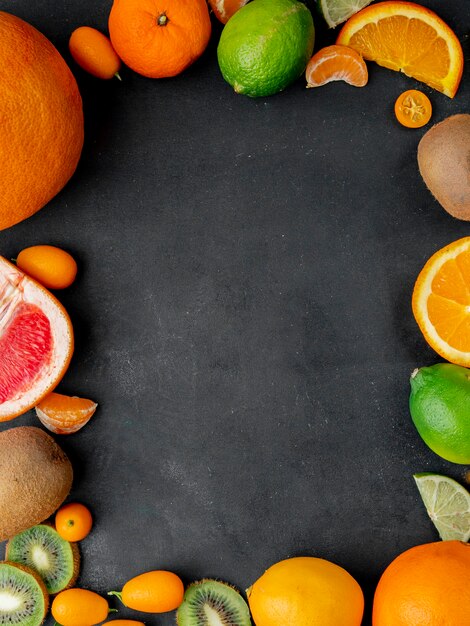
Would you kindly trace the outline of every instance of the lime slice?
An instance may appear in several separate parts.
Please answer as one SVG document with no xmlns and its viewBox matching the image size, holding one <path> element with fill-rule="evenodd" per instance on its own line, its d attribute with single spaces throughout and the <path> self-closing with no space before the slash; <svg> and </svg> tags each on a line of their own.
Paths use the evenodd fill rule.
<svg viewBox="0 0 470 626">
<path fill-rule="evenodd" d="M 429 516 L 437 529 L 442 540 L 457 540 L 468 542 L 470 538 L 470 493 L 456 481 L 445 476 L 431 473 L 420 473 L 413 476 Z"/>
<path fill-rule="evenodd" d="M 330 28 L 333 28 L 349 19 L 352 15 L 356 13 L 366 6 L 370 4 L 372 0 L 319 0 L 319 6 L 325 20 Z"/>
</svg>

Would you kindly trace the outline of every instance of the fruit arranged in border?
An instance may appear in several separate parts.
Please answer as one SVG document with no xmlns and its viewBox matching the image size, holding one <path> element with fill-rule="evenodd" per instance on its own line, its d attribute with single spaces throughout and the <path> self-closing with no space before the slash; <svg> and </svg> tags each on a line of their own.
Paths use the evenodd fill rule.
<svg viewBox="0 0 470 626">
<path fill-rule="evenodd" d="M 87 399 L 53 392 L 47 396 L 35 407 L 36 415 L 41 422 L 47 429 L 56 434 L 63 435 L 69 435 L 75 433 L 86 425 L 94 414 L 98 405 L 94 401 Z"/>
<path fill-rule="evenodd" d="M 308 88 L 318 87 L 334 81 L 343 81 L 355 87 L 362 87 L 366 85 L 368 81 L 368 72 L 366 64 L 361 55 L 353 49 L 342 45 L 332 45 L 321 49 L 313 55 L 308 64 L 305 73 Z"/>
<path fill-rule="evenodd" d="M 163 613 L 174 610 L 180 605 L 183 599 L 184 591 L 184 586 L 180 578 L 172 572 L 164 570 L 155 570 L 138 575 L 127 582 L 123 587 L 121 592 L 112 591 L 107 594 L 116 596 L 126 607 L 143 612 L 152 613 Z"/>
<path fill-rule="evenodd" d="M 38 574 L 25 566 L 7 562 L 0 562 L 0 596 L 2 600 L 2 606 L 0 612 L 0 626 L 40 626 L 45 620 L 49 606 L 49 595 L 42 580 Z"/>
<path fill-rule="evenodd" d="M 115 77 L 121 80 L 119 73 L 121 66 L 121 61 L 114 49 L 109 38 L 96 29 L 88 26 L 82 26 L 73 31 L 69 41 L 69 50 L 75 62 L 85 71 L 98 78 L 105 80 L 109 80 Z"/>
<path fill-rule="evenodd" d="M 178 626 L 193 626 L 204 623 L 223 624 L 229 624 L 233 626 L 251 626 L 250 612 L 247 604 L 238 591 L 230 585 L 221 581 L 210 579 L 204 579 L 190 584 L 185 592 L 183 601 L 177 610 L 176 621 Z"/>
</svg>

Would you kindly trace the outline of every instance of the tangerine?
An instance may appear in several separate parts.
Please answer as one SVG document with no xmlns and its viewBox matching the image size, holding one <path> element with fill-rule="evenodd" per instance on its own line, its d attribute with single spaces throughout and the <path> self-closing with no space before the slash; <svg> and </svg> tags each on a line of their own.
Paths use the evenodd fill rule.
<svg viewBox="0 0 470 626">
<path fill-rule="evenodd" d="M 57 512 L 55 518 L 55 526 L 58 533 L 65 540 L 71 542 L 77 542 L 82 540 L 90 533 L 93 523 L 92 517 L 90 511 L 85 505 L 78 503 L 68 503 L 60 508 Z"/>
<path fill-rule="evenodd" d="M 47 429 L 56 434 L 65 435 L 75 433 L 88 423 L 95 412 L 98 405 L 91 400 L 52 392 L 43 399 L 35 408 L 37 416 L 41 422 Z"/>
<path fill-rule="evenodd" d="M 84 133 L 82 103 L 76 82 L 66 63 L 51 42 L 36 29 L 21 19 L 5 12 L 0 12 L 0 119 L 9 121 L 3 124 L 0 136 L 0 161 L 2 165 L 2 174 L 0 180 L 0 230 L 11 226 L 27 218 L 39 210 L 61 190 L 75 171 L 83 144 Z"/>
<path fill-rule="evenodd" d="M 151 78 L 164 78 L 178 75 L 202 55 L 209 41 L 211 33 L 211 22 L 206 0 L 114 0 L 109 19 L 109 29 L 112 45 L 121 59 L 132 69 L 138 73 Z"/>
<path fill-rule="evenodd" d="M 416 546 L 399 555 L 387 568 L 380 579 L 375 593 L 373 605 L 373 626 L 459 626 L 463 626 L 469 623 L 470 607 L 470 591 L 468 584 L 470 573 L 470 546 L 460 541 L 445 541 Z"/>
<path fill-rule="evenodd" d="M 358 87 L 362 87 L 366 85 L 368 81 L 368 72 L 367 67 L 361 55 L 351 48 L 341 45 L 332 45 L 323 48 L 313 55 L 308 64 L 306 70 L 307 87 L 318 87 L 333 81 L 343 81 L 351 85 Z"/>
</svg>

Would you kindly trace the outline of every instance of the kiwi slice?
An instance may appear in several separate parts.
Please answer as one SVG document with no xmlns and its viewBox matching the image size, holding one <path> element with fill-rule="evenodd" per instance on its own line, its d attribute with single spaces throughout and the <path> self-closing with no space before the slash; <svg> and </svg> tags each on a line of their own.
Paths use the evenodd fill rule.
<svg viewBox="0 0 470 626">
<path fill-rule="evenodd" d="M 49 594 L 55 594 L 73 585 L 78 576 L 80 559 L 77 546 L 63 539 L 54 528 L 46 524 L 41 524 L 26 530 L 13 537 L 6 545 L 6 560 L 25 565 L 37 572 L 44 582 Z"/>
<path fill-rule="evenodd" d="M 0 562 L 0 626 L 41 626 L 46 616 L 49 604 L 49 599 L 47 591 L 43 582 L 36 572 L 22 565 L 6 562 Z"/>
<path fill-rule="evenodd" d="M 238 591 L 233 587 L 223 582 L 211 579 L 204 579 L 191 584 L 185 592 L 183 601 L 177 611 L 177 626 L 251 626 L 250 612 L 247 604 Z"/>
</svg>

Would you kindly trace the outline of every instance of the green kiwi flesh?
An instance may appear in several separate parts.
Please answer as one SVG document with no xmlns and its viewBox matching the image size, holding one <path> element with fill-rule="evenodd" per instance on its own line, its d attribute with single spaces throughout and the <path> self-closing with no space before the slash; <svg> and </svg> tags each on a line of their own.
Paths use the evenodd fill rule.
<svg viewBox="0 0 470 626">
<path fill-rule="evenodd" d="M 49 601 L 47 592 L 42 581 L 36 573 L 23 566 L 6 562 L 0 562 L 0 626 L 39 626 L 43 623 L 48 609 Z"/>
<path fill-rule="evenodd" d="M 251 626 L 250 612 L 247 604 L 238 591 L 231 586 L 220 581 L 209 579 L 204 579 L 190 585 L 185 592 L 183 601 L 177 611 L 177 626 Z"/>
<path fill-rule="evenodd" d="M 44 582 L 49 594 L 55 594 L 73 585 L 78 575 L 79 569 L 79 555 L 77 547 L 62 538 L 55 529 L 48 525 L 42 524 L 26 530 L 13 537 L 6 545 L 6 560 L 25 565 L 37 572 Z"/>
</svg>

